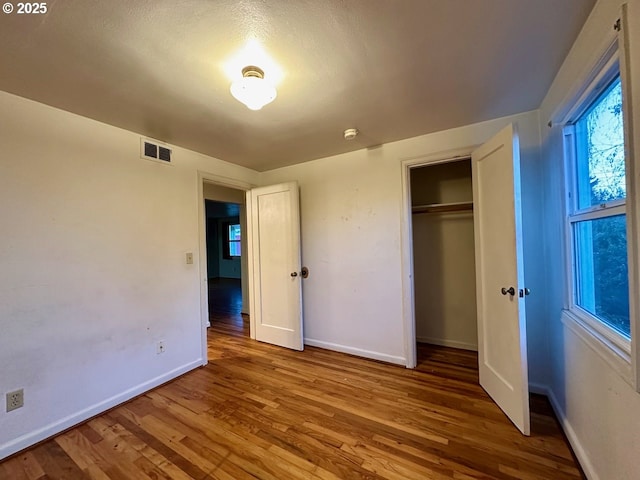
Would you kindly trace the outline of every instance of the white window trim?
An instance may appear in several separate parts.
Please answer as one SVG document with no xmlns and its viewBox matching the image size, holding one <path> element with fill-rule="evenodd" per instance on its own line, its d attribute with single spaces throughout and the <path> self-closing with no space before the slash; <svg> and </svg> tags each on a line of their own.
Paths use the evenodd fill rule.
<svg viewBox="0 0 640 480">
<path fill-rule="evenodd" d="M 619 214 L 628 215 L 626 204 L 630 201 L 628 188 L 627 199 L 614 201 L 579 210 L 575 209 L 574 193 L 576 182 L 575 175 L 574 129 L 572 124 L 585 110 L 619 72 L 622 78 L 617 40 L 607 49 L 605 54 L 592 71 L 592 75 L 584 82 L 579 95 L 574 96 L 569 108 L 560 123 L 565 125 L 563 135 L 565 186 L 565 214 L 564 229 L 566 261 L 565 270 L 565 304 L 561 319 L 564 325 L 574 332 L 627 382 L 633 386 L 632 363 L 632 345 L 630 340 L 575 303 L 575 255 L 573 237 L 573 224 L 579 221 L 591 220 Z M 629 173 L 628 164 L 631 160 L 627 158 L 627 177 Z"/>
<path fill-rule="evenodd" d="M 230 228 L 233 226 L 238 225 L 240 228 L 240 223 L 233 223 L 229 222 L 227 226 L 226 239 L 227 244 L 227 248 L 229 252 L 229 258 L 232 259 L 241 258 L 241 255 L 232 255 L 231 252 L 231 244 L 234 243 L 238 243 L 242 246 L 242 238 L 239 240 L 231 240 L 230 237 Z"/>
<path fill-rule="evenodd" d="M 629 282 L 631 294 L 630 301 L 632 381 L 636 391 L 640 392 L 640 349 L 639 345 L 640 331 L 640 274 L 640 146 L 638 142 L 640 138 L 640 64 L 638 47 L 640 49 L 640 3 L 634 2 L 621 4 L 620 31 L 620 58 L 625 128 L 627 167 L 627 225 Z"/>
</svg>

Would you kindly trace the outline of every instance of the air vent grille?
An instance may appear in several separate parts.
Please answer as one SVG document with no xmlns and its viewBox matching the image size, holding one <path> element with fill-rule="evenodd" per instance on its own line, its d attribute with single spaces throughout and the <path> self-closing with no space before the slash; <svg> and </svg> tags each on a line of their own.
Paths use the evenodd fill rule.
<svg viewBox="0 0 640 480">
<path fill-rule="evenodd" d="M 158 151 L 158 147 L 157 146 L 153 144 L 148 142 L 144 142 L 144 156 L 155 158 L 159 157 L 158 156 L 157 151 Z"/>
<path fill-rule="evenodd" d="M 141 138 L 141 158 L 163 161 L 164 162 L 171 163 L 171 149 L 166 146 L 164 146 L 155 141 L 149 139 Z"/>
<path fill-rule="evenodd" d="M 171 150 L 167 148 L 159 146 L 158 149 L 158 158 L 161 160 L 169 162 L 171 161 Z"/>
</svg>

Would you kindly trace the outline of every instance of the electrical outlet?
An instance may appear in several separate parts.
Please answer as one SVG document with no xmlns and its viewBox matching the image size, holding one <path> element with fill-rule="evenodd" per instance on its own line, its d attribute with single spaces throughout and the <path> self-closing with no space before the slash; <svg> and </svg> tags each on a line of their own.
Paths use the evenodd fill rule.
<svg viewBox="0 0 640 480">
<path fill-rule="evenodd" d="M 165 345 L 164 341 L 159 341 L 157 344 L 157 354 L 161 354 L 165 352 Z"/>
<path fill-rule="evenodd" d="M 9 412 L 24 406 L 24 393 L 23 388 L 15 391 L 7 393 L 6 396 L 6 411 Z"/>
</svg>

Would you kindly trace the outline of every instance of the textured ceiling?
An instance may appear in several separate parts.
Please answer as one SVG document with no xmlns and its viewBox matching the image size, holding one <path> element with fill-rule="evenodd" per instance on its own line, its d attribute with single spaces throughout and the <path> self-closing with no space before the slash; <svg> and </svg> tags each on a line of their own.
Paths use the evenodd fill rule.
<svg viewBox="0 0 640 480">
<path fill-rule="evenodd" d="M 46 15 L 0 14 L 0 89 L 260 171 L 537 108 L 593 5 L 591 0 L 108 0 L 48 0 Z M 256 39 L 281 70 L 277 99 L 260 111 L 252 112 L 231 97 L 225 67 L 250 39 Z M 343 129 L 356 126 L 362 134 L 348 143 L 342 137 Z"/>
</svg>

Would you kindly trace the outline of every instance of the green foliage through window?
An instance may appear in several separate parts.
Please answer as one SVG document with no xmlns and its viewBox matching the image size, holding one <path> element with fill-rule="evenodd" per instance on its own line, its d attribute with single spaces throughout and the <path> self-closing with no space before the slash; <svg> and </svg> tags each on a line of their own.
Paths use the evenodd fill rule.
<svg viewBox="0 0 640 480">
<path fill-rule="evenodd" d="M 630 336 L 626 228 L 625 214 L 588 221 L 576 222 L 574 236 L 576 245 L 577 283 L 577 304 L 628 337 Z"/>
<path fill-rule="evenodd" d="M 577 151 L 578 209 L 581 209 L 626 197 L 625 164 L 622 104 L 622 95 L 620 79 L 616 78 L 610 85 L 580 118 L 576 123 Z"/>
<path fill-rule="evenodd" d="M 576 195 L 574 209 L 570 217 L 573 228 L 575 298 L 576 304 L 591 313 L 604 323 L 630 338 L 626 219 L 624 209 L 626 190 L 622 94 L 620 80 L 617 76 L 589 106 L 575 123 L 575 163 Z M 594 205 L 599 209 L 594 216 Z"/>
</svg>

